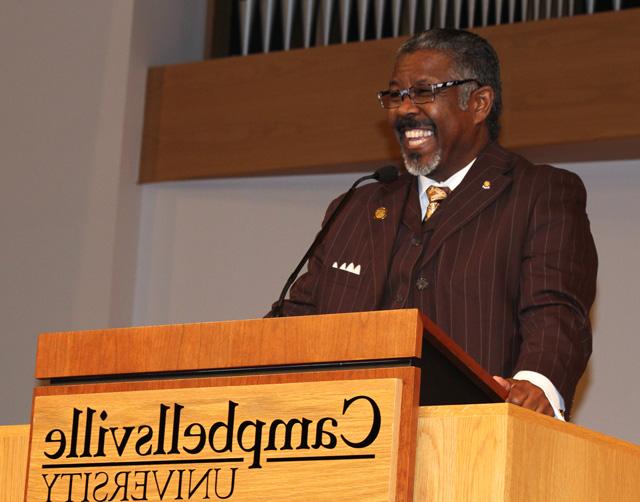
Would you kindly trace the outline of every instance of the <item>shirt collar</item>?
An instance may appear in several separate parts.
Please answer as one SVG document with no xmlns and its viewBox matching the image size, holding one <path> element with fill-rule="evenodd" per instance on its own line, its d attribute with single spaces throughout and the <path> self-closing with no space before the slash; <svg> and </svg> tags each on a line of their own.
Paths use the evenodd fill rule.
<svg viewBox="0 0 640 502">
<path fill-rule="evenodd" d="M 418 188 L 420 194 L 425 193 L 427 188 L 430 186 L 446 186 L 452 191 L 456 189 L 462 181 L 474 163 L 476 159 L 475 157 L 473 160 L 446 180 L 440 182 L 422 175 L 418 175 Z"/>
</svg>

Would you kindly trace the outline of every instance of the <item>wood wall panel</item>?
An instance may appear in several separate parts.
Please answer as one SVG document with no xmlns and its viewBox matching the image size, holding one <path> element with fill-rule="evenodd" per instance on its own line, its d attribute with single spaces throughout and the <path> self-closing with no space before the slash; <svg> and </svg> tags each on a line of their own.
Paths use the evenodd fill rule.
<svg viewBox="0 0 640 502">
<path fill-rule="evenodd" d="M 141 182 L 217 177 L 370 170 L 400 158 L 398 148 L 386 122 L 386 115 L 376 102 L 376 91 L 387 86 L 395 51 L 402 39 L 383 40 L 214 60 L 154 68 L 149 71 L 140 176 Z M 486 28 L 476 30 L 494 44 L 502 60 L 504 90 L 503 145 L 529 155 L 534 161 L 557 161 L 640 157 L 640 32 L 640 8 L 623 11 Z"/>
</svg>

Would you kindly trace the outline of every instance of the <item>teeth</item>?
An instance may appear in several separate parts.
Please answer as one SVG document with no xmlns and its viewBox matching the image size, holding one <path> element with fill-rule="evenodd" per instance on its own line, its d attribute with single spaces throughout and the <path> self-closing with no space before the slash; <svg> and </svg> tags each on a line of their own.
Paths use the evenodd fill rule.
<svg viewBox="0 0 640 502">
<path fill-rule="evenodd" d="M 404 133 L 405 137 L 411 139 L 424 138 L 428 137 L 433 136 L 433 131 L 431 130 L 419 129 L 413 129 L 411 130 L 405 130 Z"/>
</svg>

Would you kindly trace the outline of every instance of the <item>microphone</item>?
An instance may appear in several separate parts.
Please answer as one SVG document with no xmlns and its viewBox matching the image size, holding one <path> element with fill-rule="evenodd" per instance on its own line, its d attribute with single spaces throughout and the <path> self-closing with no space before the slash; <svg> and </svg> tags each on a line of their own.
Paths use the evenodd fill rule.
<svg viewBox="0 0 640 502">
<path fill-rule="evenodd" d="M 320 243 L 321 243 L 337 216 L 350 199 L 358 186 L 358 185 L 367 180 L 373 179 L 384 184 L 394 181 L 399 177 L 399 171 L 394 165 L 388 165 L 378 169 L 372 174 L 357 179 L 343 197 L 316 236 L 311 245 L 295 269 L 286 282 L 284 287 L 277 301 L 266 317 L 282 317 L 282 312 L 286 295 L 295 280 L 303 267 Z"/>
<path fill-rule="evenodd" d="M 374 179 L 384 184 L 389 183 L 396 180 L 399 176 L 399 172 L 396 166 L 391 165 L 387 165 L 376 170 L 371 176 Z M 367 177 L 357 180 L 354 186 L 362 180 Z"/>
</svg>

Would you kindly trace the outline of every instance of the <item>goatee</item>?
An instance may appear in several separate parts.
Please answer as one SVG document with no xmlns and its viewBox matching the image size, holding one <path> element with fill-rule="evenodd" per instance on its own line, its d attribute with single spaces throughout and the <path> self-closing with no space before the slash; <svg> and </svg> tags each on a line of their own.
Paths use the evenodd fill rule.
<svg viewBox="0 0 640 502">
<path fill-rule="evenodd" d="M 434 154 L 427 162 L 423 162 L 421 157 L 419 154 L 409 153 L 405 152 L 402 148 L 402 154 L 407 172 L 415 176 L 427 176 L 436 170 L 440 163 L 441 159 L 441 155 L 439 151 Z"/>
</svg>

